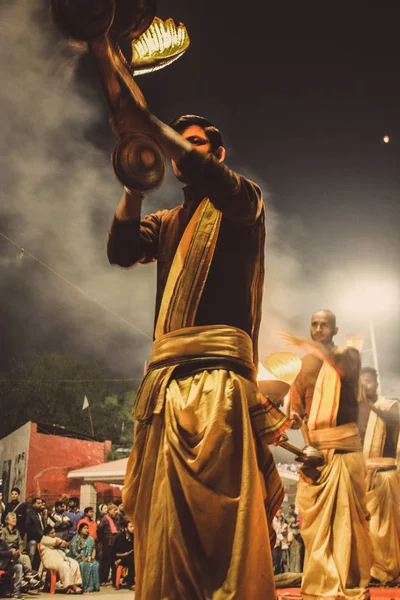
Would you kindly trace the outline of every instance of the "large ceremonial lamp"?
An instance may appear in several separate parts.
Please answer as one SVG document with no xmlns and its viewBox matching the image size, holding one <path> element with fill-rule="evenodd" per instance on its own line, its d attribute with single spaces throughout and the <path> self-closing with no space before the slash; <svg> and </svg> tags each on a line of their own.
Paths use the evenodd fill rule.
<svg viewBox="0 0 400 600">
<path fill-rule="evenodd" d="M 258 386 L 262 394 L 269 398 L 275 405 L 281 406 L 301 368 L 301 360 L 294 354 L 290 352 L 276 352 L 268 355 L 259 365 L 258 378 L 257 377 Z M 298 448 L 289 442 L 286 434 L 282 434 L 278 444 L 296 456 L 296 461 L 303 463 L 303 467 L 312 470 L 323 465 L 325 461 L 323 454 L 311 444 L 309 436 L 306 422 L 304 422 L 301 429 L 305 442 L 305 447 L 302 449 Z"/>
<path fill-rule="evenodd" d="M 139 127 L 133 116 L 132 103 L 146 110 L 146 102 L 139 88 L 134 80 L 133 75 L 139 75 L 163 68 L 181 56 L 189 46 L 190 41 L 185 27 L 181 24 L 177 26 L 170 18 L 165 22 L 155 16 L 157 5 L 157 0 L 51 0 L 52 13 L 57 24 L 69 37 L 86 42 L 95 60 L 107 97 L 112 117 L 113 130 L 119 139 L 112 153 L 112 161 L 114 172 L 123 185 L 141 191 L 148 191 L 160 185 L 165 175 L 165 159 L 159 144 L 151 137 L 138 131 Z M 131 42 L 132 60 L 128 61 L 122 52 L 119 44 L 125 41 Z"/>
</svg>

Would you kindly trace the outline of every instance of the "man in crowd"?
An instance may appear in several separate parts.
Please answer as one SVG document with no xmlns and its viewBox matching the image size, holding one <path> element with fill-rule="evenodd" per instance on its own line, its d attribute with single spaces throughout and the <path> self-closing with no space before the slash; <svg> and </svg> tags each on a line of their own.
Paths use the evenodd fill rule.
<svg viewBox="0 0 400 600">
<path fill-rule="evenodd" d="M 13 487 L 11 491 L 11 499 L 10 501 L 6 503 L 4 514 L 4 518 L 6 516 L 8 512 L 16 512 L 16 510 L 17 506 L 21 503 L 20 498 L 20 489 L 17 487 Z"/>
<path fill-rule="evenodd" d="M 68 502 L 68 509 L 64 515 L 69 519 L 71 523 L 68 530 L 68 536 L 70 541 L 75 534 L 76 534 L 77 530 L 77 525 L 79 521 L 85 517 L 84 512 L 80 510 L 79 505 L 79 498 L 75 497 L 71 497 Z"/>
<path fill-rule="evenodd" d="M 21 493 L 19 487 L 13 487 L 11 491 L 11 500 L 6 504 L 5 509 L 3 513 L 2 519 L 3 525 L 5 522 L 5 518 L 8 512 L 14 512 L 17 516 L 17 527 L 20 532 L 21 536 L 23 536 L 25 532 L 25 523 L 27 511 L 27 503 L 21 501 L 20 497 Z"/>
<path fill-rule="evenodd" d="M 84 518 L 79 521 L 77 525 L 77 532 L 81 523 L 87 524 L 89 529 L 89 535 L 97 542 L 97 530 L 98 526 L 94 518 L 94 507 L 86 507 L 84 510 Z"/>
<path fill-rule="evenodd" d="M 359 599 L 366 597 L 373 557 L 368 527 L 368 514 L 365 502 L 365 486 L 366 466 L 357 425 L 358 413 L 358 387 L 360 371 L 360 355 L 354 347 L 339 348 L 334 345 L 333 338 L 338 332 L 335 315 L 330 310 L 320 310 L 312 316 L 310 328 L 311 340 L 287 334 L 283 336 L 288 343 L 311 352 L 302 359 L 302 368 L 291 389 L 290 404 L 294 428 L 300 428 L 303 419 L 307 417 L 310 439 L 312 444 L 324 454 L 325 465 L 312 474 L 305 472 L 301 473 L 296 501 L 303 521 L 301 532 L 306 551 L 302 589 L 302 597 L 306 600 L 318 598 Z"/>
<path fill-rule="evenodd" d="M 42 513 L 42 499 L 39 497 L 33 497 L 31 508 L 27 510 L 27 515 L 25 525 L 25 529 L 27 536 L 27 552 L 33 568 L 37 570 L 40 560 L 39 555 L 37 550 L 37 546 L 41 539 L 44 533 L 45 525 Z"/>
<path fill-rule="evenodd" d="M 390 400 L 378 393 L 379 384 L 377 371 L 370 367 L 366 367 L 361 370 L 362 396 L 360 403 L 360 411 L 359 426 L 363 441 L 363 448 L 367 461 L 368 477 L 367 508 L 370 514 L 370 531 L 374 552 L 374 562 L 371 572 L 372 577 L 378 582 L 384 584 L 397 579 L 400 575 L 400 522 L 399 515 L 400 479 L 396 465 L 396 459 L 399 439 L 400 423 L 400 404 L 398 400 Z"/>
<path fill-rule="evenodd" d="M 117 520 L 118 508 L 115 504 L 111 503 L 108 506 L 108 512 L 102 519 L 98 527 L 98 538 L 101 543 L 102 549 L 100 564 L 100 583 L 103 584 L 107 583 L 109 576 L 113 560 L 113 546 L 118 533 Z"/>
<path fill-rule="evenodd" d="M 229 169 L 224 163 L 226 152 L 220 131 L 207 119 L 192 115 L 181 116 L 169 127 L 152 115 L 145 106 L 129 106 L 137 129 L 155 139 L 172 162 L 174 173 L 184 185 L 184 203 L 171 210 L 163 210 L 141 219 L 142 194 L 136 190 L 125 190 L 110 230 L 108 256 L 111 263 L 124 267 L 158 260 L 155 340 L 149 369 L 134 403 L 135 439 L 127 470 L 123 497 L 125 512 L 135 525 L 137 593 L 142 599 L 211 597 L 256 600 L 275 597 L 271 549 L 267 540 L 274 541 L 272 519 L 283 498 L 283 489 L 268 446 L 286 425 L 286 419 L 259 394 L 256 382 L 258 333 L 261 314 L 264 266 L 265 215 L 261 192 L 257 185 Z"/>
<path fill-rule="evenodd" d="M 69 530 L 71 526 L 71 521 L 69 517 L 65 514 L 66 508 L 66 504 L 62 501 L 56 501 L 53 510 L 47 520 L 47 524 L 53 527 L 56 533 L 56 537 L 57 537 L 65 541 L 69 541 Z"/>
<path fill-rule="evenodd" d="M 8 571 L 8 575 L 12 580 L 12 596 L 17 600 L 22 600 L 23 597 L 22 592 L 38 589 L 42 586 L 41 582 L 35 578 L 33 573 L 28 569 L 20 559 L 21 554 L 20 550 L 12 547 L 7 543 L 3 536 L 3 526 L 0 522 L 0 570 Z M 24 579 L 24 570 L 27 576 Z"/>
<path fill-rule="evenodd" d="M 296 513 L 296 509 L 295 504 L 289 504 L 288 507 L 287 516 L 286 514 L 285 518 L 288 523 L 291 522 L 297 522 L 298 520 L 298 514 Z"/>
</svg>

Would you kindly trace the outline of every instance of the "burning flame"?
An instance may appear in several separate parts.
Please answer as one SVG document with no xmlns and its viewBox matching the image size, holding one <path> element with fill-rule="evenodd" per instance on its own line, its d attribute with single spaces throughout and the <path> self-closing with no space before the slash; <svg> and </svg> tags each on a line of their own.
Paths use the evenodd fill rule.
<svg viewBox="0 0 400 600">
<path fill-rule="evenodd" d="M 185 26 L 181 23 L 178 25 L 170 18 L 164 21 L 156 16 L 149 28 L 136 40 L 132 44 L 132 65 L 135 75 L 140 75 L 161 69 L 170 64 L 182 56 L 189 46 L 190 42 L 189 36 Z"/>
</svg>

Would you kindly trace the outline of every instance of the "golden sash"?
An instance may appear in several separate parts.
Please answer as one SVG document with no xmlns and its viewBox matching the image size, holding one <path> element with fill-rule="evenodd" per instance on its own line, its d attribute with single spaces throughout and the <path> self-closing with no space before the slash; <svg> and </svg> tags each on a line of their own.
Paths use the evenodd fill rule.
<svg viewBox="0 0 400 600">
<path fill-rule="evenodd" d="M 155 339 L 174 330 L 194 325 L 196 313 L 207 278 L 217 241 L 222 214 L 212 204 L 209 199 L 205 197 L 199 205 L 186 228 L 176 251 L 166 284 L 155 329 Z"/>
<path fill-rule="evenodd" d="M 362 447 L 358 428 L 356 423 L 349 423 L 336 427 L 336 423 L 340 399 L 341 384 L 340 377 L 335 369 L 326 361 L 324 361 L 318 376 L 314 391 L 310 415 L 308 423 L 310 439 L 312 445 L 321 450 L 338 450 L 354 452 L 362 452 Z"/>
<path fill-rule="evenodd" d="M 326 361 L 324 361 L 318 376 L 314 391 L 311 409 L 308 422 L 308 427 L 310 431 L 318 429 L 322 429 L 335 427 L 339 405 L 341 386 L 340 378 L 336 370 Z"/>
<path fill-rule="evenodd" d="M 363 451 L 367 459 L 382 457 L 386 439 L 386 426 L 384 421 L 372 409 L 371 411 L 368 420 L 364 441 Z M 375 406 L 382 411 L 389 410 L 398 401 L 394 400 L 389 400 L 381 396 L 379 396 Z"/>
<path fill-rule="evenodd" d="M 346 423 L 346 424 L 334 427 L 315 430 L 309 432 L 311 444 L 320 450 L 329 450 L 333 449 L 354 452 L 362 452 L 362 446 L 357 423 Z"/>
</svg>

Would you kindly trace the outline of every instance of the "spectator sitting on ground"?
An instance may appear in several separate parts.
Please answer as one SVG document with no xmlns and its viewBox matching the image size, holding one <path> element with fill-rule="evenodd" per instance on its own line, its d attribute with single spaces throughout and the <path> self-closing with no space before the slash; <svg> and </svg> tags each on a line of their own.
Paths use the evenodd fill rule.
<svg viewBox="0 0 400 600">
<path fill-rule="evenodd" d="M 68 532 L 69 540 L 71 540 L 76 533 L 77 529 L 77 524 L 85 517 L 84 513 L 80 510 L 79 505 L 79 499 L 76 497 L 71 497 L 68 502 L 68 509 L 64 515 L 69 518 L 71 522 Z"/>
<path fill-rule="evenodd" d="M 53 527 L 55 531 L 57 537 L 68 542 L 69 538 L 69 529 L 71 526 L 71 521 L 68 516 L 64 514 L 66 510 L 66 506 L 64 502 L 60 501 L 56 501 L 54 507 L 53 511 L 47 520 L 47 524 Z"/>
<path fill-rule="evenodd" d="M 97 539 L 97 527 L 98 527 L 96 522 L 94 519 L 94 511 L 93 507 L 87 507 L 84 509 L 84 513 L 85 517 L 78 522 L 77 527 L 77 532 L 81 523 L 84 523 L 88 525 L 89 530 L 89 534 L 95 541 L 96 543 Z"/>
<path fill-rule="evenodd" d="M 66 554 L 68 543 L 60 538 L 57 537 L 54 527 L 48 525 L 45 530 L 45 534 L 40 543 L 40 552 L 43 565 L 45 569 L 51 569 L 56 570 L 59 578 L 67 594 L 76 593 L 82 593 L 82 579 L 78 562 Z"/>
</svg>

